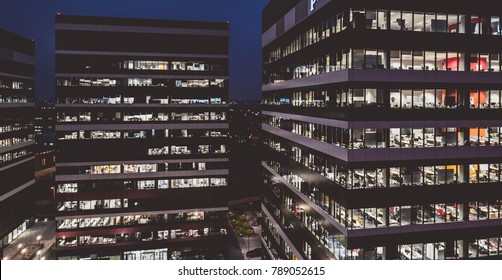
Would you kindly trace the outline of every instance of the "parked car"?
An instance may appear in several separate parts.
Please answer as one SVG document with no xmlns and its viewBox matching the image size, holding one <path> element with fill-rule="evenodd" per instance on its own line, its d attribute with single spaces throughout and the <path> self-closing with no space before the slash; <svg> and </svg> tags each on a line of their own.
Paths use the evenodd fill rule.
<svg viewBox="0 0 502 280">
<path fill-rule="evenodd" d="M 250 258 L 259 257 L 263 255 L 263 251 L 262 248 L 256 248 L 252 250 L 251 250 L 246 253 L 246 256 Z"/>
</svg>

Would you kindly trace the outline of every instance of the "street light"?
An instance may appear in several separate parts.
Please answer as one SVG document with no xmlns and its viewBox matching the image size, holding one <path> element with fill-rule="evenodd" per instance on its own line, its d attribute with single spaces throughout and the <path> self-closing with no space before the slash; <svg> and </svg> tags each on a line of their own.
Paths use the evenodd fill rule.
<svg viewBox="0 0 502 280">
<path fill-rule="evenodd" d="M 56 205 L 55 198 L 55 187 L 53 186 L 50 187 L 52 194 L 52 210 L 54 213 L 55 216 L 55 210 L 56 212 L 55 205 Z"/>
<path fill-rule="evenodd" d="M 42 237 L 43 236 L 39 235 L 36 237 L 36 239 L 38 243 L 39 245 L 40 243 L 40 241 Z"/>
</svg>

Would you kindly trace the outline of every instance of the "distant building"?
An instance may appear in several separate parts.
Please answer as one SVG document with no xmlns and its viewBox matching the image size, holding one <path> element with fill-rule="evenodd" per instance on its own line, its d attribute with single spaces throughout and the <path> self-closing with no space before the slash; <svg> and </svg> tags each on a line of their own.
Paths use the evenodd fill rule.
<svg viewBox="0 0 502 280">
<path fill-rule="evenodd" d="M 35 116 L 34 127 L 36 138 L 36 142 L 38 146 L 54 147 L 56 138 L 55 133 L 56 115 L 55 104 L 45 101 L 40 101 L 37 105 Z"/>
<path fill-rule="evenodd" d="M 51 146 L 36 144 L 35 163 L 35 175 L 37 194 L 36 193 L 35 214 L 34 218 L 41 220 L 45 220 L 46 218 L 53 219 L 55 215 L 55 208 L 54 203 L 56 186 L 55 181 L 55 174 L 56 170 L 55 166 L 56 160 L 56 150 Z"/>
</svg>

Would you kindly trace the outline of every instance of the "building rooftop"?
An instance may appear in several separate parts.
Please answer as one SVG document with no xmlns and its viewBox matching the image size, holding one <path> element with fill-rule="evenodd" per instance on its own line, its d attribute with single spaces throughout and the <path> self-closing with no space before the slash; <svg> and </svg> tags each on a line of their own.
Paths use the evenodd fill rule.
<svg viewBox="0 0 502 280">
<path fill-rule="evenodd" d="M 93 25 L 108 25 L 131 26 L 156 27 L 181 28 L 228 30 L 229 26 L 229 22 L 194 21 L 184 20 L 174 20 L 152 19 L 129 18 L 111 17 L 85 16 L 65 15 L 58 13 L 56 16 L 56 23 L 88 24 Z"/>
</svg>

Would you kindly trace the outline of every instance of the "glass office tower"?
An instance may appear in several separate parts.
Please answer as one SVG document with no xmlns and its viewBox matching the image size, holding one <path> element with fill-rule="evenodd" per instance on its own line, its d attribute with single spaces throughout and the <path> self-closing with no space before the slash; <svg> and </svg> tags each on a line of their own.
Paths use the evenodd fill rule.
<svg viewBox="0 0 502 280">
<path fill-rule="evenodd" d="M 228 138 L 227 106 L 228 98 L 228 22 L 197 22 L 72 16 L 56 15 L 56 42 L 57 146 L 58 150 L 56 202 L 56 254 L 61 259 L 212 259 L 225 258 L 227 248 Z"/>
<path fill-rule="evenodd" d="M 33 188 L 35 183 L 35 169 L 33 119 L 35 106 L 34 101 L 35 67 L 35 44 L 33 40 L 25 38 L 4 29 L 0 29 L 0 227 L 1 249 L 25 231 L 30 224 L 30 219 L 33 215 L 33 209 L 35 196 Z"/>
<path fill-rule="evenodd" d="M 501 91 L 502 87 L 501 50 L 502 41 L 501 16 L 485 1 L 341 1 L 318 0 L 284 1 L 272 0 L 263 11 L 263 139 L 267 156 L 262 163 L 266 188 L 263 204 L 263 241 L 271 258 L 288 259 L 445 259 L 500 258 L 502 254 L 502 133 Z"/>
</svg>

